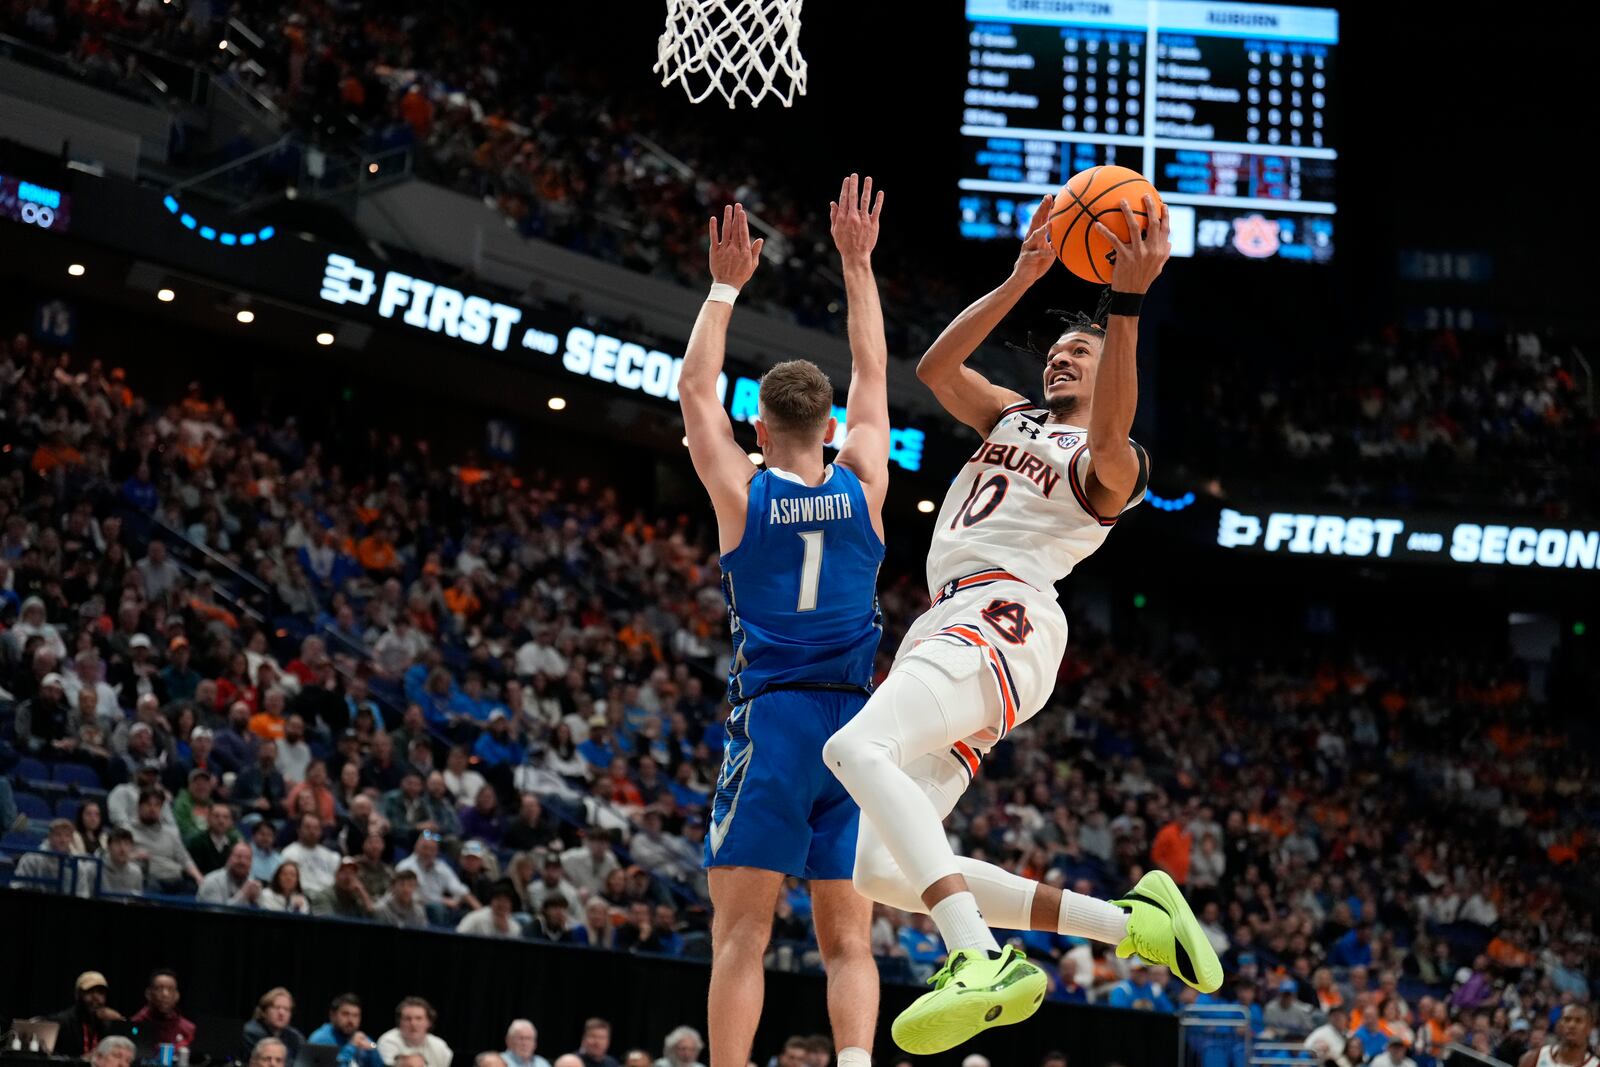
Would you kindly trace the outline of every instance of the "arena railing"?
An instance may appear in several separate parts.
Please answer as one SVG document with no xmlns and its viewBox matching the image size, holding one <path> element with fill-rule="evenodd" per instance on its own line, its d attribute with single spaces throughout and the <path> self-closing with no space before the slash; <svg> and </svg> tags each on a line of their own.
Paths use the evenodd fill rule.
<svg viewBox="0 0 1600 1067">
<path fill-rule="evenodd" d="M 1179 1022 L 1179 1067 L 1238 1067 L 1251 1061 L 1253 1038 L 1248 1011 L 1239 1005 L 1192 1005 L 1181 1012 Z"/>
</svg>

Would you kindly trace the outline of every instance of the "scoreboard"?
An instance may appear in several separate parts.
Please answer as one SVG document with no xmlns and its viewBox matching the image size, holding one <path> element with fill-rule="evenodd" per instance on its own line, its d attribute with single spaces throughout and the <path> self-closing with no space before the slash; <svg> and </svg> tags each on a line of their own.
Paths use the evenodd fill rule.
<svg viewBox="0 0 1600 1067">
<path fill-rule="evenodd" d="M 1056 192 L 1071 174 L 1102 163 L 1130 167 L 1150 177 L 1172 212 L 1174 254 L 1327 262 L 1333 255 L 1336 150 L 1332 122 L 1338 18 L 1332 9 L 1194 0 L 966 0 L 968 56 L 961 125 L 960 233 L 968 238 L 1019 238 L 1041 194 Z"/>
</svg>

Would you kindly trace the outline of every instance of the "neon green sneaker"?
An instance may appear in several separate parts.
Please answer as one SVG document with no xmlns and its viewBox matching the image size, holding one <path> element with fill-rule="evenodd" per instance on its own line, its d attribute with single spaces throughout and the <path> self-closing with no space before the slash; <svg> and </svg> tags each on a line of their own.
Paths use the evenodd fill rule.
<svg viewBox="0 0 1600 1067">
<path fill-rule="evenodd" d="M 1212 993 L 1222 985 L 1223 971 L 1215 951 L 1176 884 L 1164 871 L 1154 870 L 1144 876 L 1124 898 L 1111 902 L 1129 911 L 1128 934 L 1116 949 L 1119 958 L 1128 958 L 1136 953 L 1148 961 L 1168 966 L 1180 980 L 1203 993 Z"/>
<path fill-rule="evenodd" d="M 893 1039 L 904 1051 L 916 1055 L 929 1055 L 950 1049 L 989 1028 L 1021 1022 L 1037 1012 L 1048 988 L 1046 975 L 1014 947 L 1007 946 L 996 960 L 981 950 L 958 950 L 951 953 L 944 967 L 929 980 L 935 990 L 923 995 L 896 1018 L 892 1026 Z"/>
</svg>

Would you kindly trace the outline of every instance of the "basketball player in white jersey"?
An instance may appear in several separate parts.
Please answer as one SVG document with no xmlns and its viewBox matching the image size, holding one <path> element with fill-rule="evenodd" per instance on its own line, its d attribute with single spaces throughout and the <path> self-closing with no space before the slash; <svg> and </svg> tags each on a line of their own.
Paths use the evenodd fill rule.
<svg viewBox="0 0 1600 1067">
<path fill-rule="evenodd" d="M 1116 241 L 1108 323 L 1074 319 L 1043 355 L 1043 403 L 1034 403 L 965 366 L 966 360 L 1054 261 L 1048 230 L 1051 197 L 1040 203 L 1010 279 L 957 316 L 922 359 L 917 372 L 953 416 L 985 438 L 948 491 L 935 526 L 926 573 L 933 604 L 909 631 L 889 675 L 857 716 L 828 741 L 823 757 L 862 809 L 854 883 L 862 894 L 904 910 L 932 914 L 950 954 L 928 992 L 894 1021 L 893 1038 L 908 1052 L 927 1055 L 953 1047 L 988 1027 L 1020 1022 L 1035 1012 L 1047 988 L 1046 976 L 1013 947 L 1001 950 L 989 928 L 1053 930 L 1118 945 L 1118 953 L 1169 965 L 1183 981 L 1207 993 L 1221 984 L 1220 962 L 1173 882 L 1161 871 L 1146 876 L 1123 900 L 1108 902 L 1057 889 L 954 854 L 941 826 L 991 747 L 1045 705 L 1066 647 L 1067 625 L 1052 587 L 1101 544 L 1121 513 L 1142 498 L 1149 468 L 1144 451 L 1129 438 L 1137 401 L 1136 343 L 1140 300 L 1170 256 L 1169 220 L 1147 199 L 1145 217 L 1158 220 L 1142 235 L 1125 201 L 1131 241 Z"/>
<path fill-rule="evenodd" d="M 1555 1026 L 1556 1042 L 1537 1049 L 1529 1049 L 1519 1060 L 1518 1067 L 1600 1067 L 1600 1058 L 1595 1055 L 1588 1044 L 1594 1020 L 1590 1006 L 1580 1003 L 1571 1003 L 1564 1008 Z"/>
</svg>

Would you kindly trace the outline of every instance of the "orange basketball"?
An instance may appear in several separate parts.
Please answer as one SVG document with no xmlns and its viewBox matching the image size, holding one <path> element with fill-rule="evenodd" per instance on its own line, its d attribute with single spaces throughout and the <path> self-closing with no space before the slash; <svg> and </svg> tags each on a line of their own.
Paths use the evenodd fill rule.
<svg viewBox="0 0 1600 1067">
<path fill-rule="evenodd" d="M 1125 199 L 1142 227 L 1146 214 L 1143 197 L 1153 197 L 1159 213 L 1163 202 L 1153 186 L 1140 173 L 1128 168 L 1108 165 L 1090 168 L 1072 176 L 1056 195 L 1049 219 L 1052 246 L 1063 263 L 1072 273 L 1087 281 L 1105 284 L 1110 282 L 1114 253 L 1112 244 L 1094 228 L 1094 222 L 1099 221 L 1125 242 L 1129 238 L 1128 225 L 1119 205 Z"/>
</svg>

